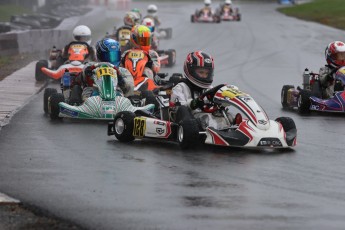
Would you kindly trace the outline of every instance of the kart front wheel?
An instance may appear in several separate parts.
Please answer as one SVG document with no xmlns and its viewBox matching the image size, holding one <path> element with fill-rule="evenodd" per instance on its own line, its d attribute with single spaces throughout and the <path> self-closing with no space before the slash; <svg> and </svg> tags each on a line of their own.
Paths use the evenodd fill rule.
<svg viewBox="0 0 345 230">
<path fill-rule="evenodd" d="M 280 123 L 282 126 L 286 134 L 286 141 L 289 147 L 294 145 L 297 134 L 297 131 L 295 123 L 293 119 L 289 117 L 278 117 L 275 121 Z"/>
<path fill-rule="evenodd" d="M 289 105 L 287 99 L 287 95 L 289 90 L 294 88 L 294 86 L 292 85 L 285 85 L 282 87 L 281 94 L 281 103 L 283 108 L 285 109 L 289 107 Z"/>
<path fill-rule="evenodd" d="M 57 90 L 54 88 L 46 88 L 44 91 L 44 98 L 43 105 L 45 114 L 46 113 L 48 113 L 48 103 L 49 97 L 53 94 L 57 93 Z"/>
<path fill-rule="evenodd" d="M 62 119 L 62 117 L 59 117 L 60 109 L 59 103 L 62 102 L 64 102 L 64 96 L 60 93 L 55 93 L 51 95 L 48 100 L 48 110 L 50 113 L 50 118 L 53 120 Z"/>
<path fill-rule="evenodd" d="M 123 111 L 118 113 L 117 113 L 114 119 L 114 126 L 113 128 L 115 137 L 121 142 L 130 142 L 134 140 L 133 132 L 134 124 L 134 119 L 136 115 L 132 112 L 128 111 Z"/>
<path fill-rule="evenodd" d="M 186 149 L 194 147 L 198 142 L 199 144 L 199 129 L 197 121 L 194 119 L 185 119 L 187 120 L 182 120 L 179 124 L 179 126 L 177 136 L 177 142 L 178 140 L 180 146 L 182 149 Z"/>
<path fill-rule="evenodd" d="M 299 95 L 298 98 L 298 112 L 302 114 L 306 114 L 310 112 L 310 104 L 311 106 L 310 98 L 311 94 L 310 91 L 302 90 Z"/>
<path fill-rule="evenodd" d="M 42 70 L 43 67 L 48 68 L 48 61 L 46 60 L 41 60 L 36 63 L 35 72 L 35 77 L 36 81 L 42 81 L 46 80 L 46 75 L 42 72 L 41 68 Z"/>
</svg>

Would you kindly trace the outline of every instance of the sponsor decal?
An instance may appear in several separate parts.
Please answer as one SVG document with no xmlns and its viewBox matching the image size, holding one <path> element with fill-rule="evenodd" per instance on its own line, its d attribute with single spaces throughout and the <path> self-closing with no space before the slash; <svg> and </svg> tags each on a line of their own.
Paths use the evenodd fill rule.
<svg viewBox="0 0 345 230">
<path fill-rule="evenodd" d="M 259 142 L 258 146 L 264 146 L 277 147 L 281 147 L 282 145 L 281 141 L 277 138 L 262 138 Z"/>
<path fill-rule="evenodd" d="M 165 122 L 155 120 L 154 123 L 154 124 L 158 125 L 165 126 Z"/>
<path fill-rule="evenodd" d="M 74 117 L 78 117 L 79 115 L 80 114 L 76 111 L 71 110 L 66 108 L 60 107 L 60 112 L 69 116 Z"/>
<path fill-rule="evenodd" d="M 268 123 L 266 120 L 258 120 L 259 125 L 260 124 L 265 125 Z"/>
<path fill-rule="evenodd" d="M 163 135 L 161 134 L 165 133 L 165 129 L 163 128 L 156 128 L 156 133 L 160 135 Z"/>
</svg>

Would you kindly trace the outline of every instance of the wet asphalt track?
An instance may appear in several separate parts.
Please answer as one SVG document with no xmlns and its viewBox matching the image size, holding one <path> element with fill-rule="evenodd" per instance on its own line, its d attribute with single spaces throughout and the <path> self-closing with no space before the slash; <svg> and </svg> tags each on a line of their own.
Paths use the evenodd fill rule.
<svg viewBox="0 0 345 230">
<path fill-rule="evenodd" d="M 276 4 L 240 4 L 244 21 L 215 24 L 190 24 L 190 15 L 198 5 L 162 4 L 158 5 L 163 26 L 173 26 L 173 40 L 161 41 L 161 48 L 175 48 L 178 54 L 176 67 L 162 71 L 181 72 L 183 60 L 188 51 L 201 49 L 214 55 L 215 61 L 215 83 L 230 83 L 251 94 L 266 111 L 271 119 L 281 116 L 289 116 L 294 119 L 298 129 L 298 146 L 292 151 L 259 151 L 205 146 L 193 151 L 181 151 L 176 144 L 149 140 L 137 141 L 131 144 L 123 144 L 106 135 L 106 122 L 73 121 L 53 122 L 42 113 L 43 93 L 39 94 L 12 119 L 0 132 L 0 191 L 40 208 L 51 214 L 71 221 L 90 229 L 301 229 L 344 229 L 345 223 L 344 143 L 345 129 L 344 116 L 330 116 L 314 114 L 307 116 L 301 116 L 293 112 L 281 110 L 280 91 L 283 84 L 301 84 L 301 72 L 306 66 L 316 71 L 324 64 L 323 55 L 324 48 L 330 41 L 344 39 L 345 32 L 312 23 L 304 22 L 281 15 L 275 11 Z M 134 6 L 144 9 L 146 4 Z"/>
</svg>

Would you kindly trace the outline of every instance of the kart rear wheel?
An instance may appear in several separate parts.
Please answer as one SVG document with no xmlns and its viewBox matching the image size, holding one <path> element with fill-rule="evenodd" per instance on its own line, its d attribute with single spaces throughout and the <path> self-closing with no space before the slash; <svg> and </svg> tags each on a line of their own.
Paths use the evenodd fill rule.
<svg viewBox="0 0 345 230">
<path fill-rule="evenodd" d="M 113 128 L 115 137 L 121 142 L 130 142 L 134 140 L 133 132 L 134 124 L 134 119 L 136 116 L 133 112 L 127 111 L 123 111 L 118 113 L 117 113 L 114 119 L 114 126 Z"/>
<path fill-rule="evenodd" d="M 301 114 L 306 114 L 310 112 L 310 107 L 311 103 L 310 100 L 311 92 L 306 90 L 302 90 L 299 95 L 298 98 L 298 112 Z"/>
<path fill-rule="evenodd" d="M 48 110 L 50 113 L 50 118 L 53 120 L 62 119 L 62 117 L 59 117 L 60 109 L 59 103 L 62 102 L 64 102 L 64 98 L 63 94 L 59 93 L 55 93 L 51 95 L 48 101 Z"/>
<path fill-rule="evenodd" d="M 282 106 L 284 109 L 289 108 L 289 105 L 287 99 L 287 94 L 290 88 L 291 89 L 295 87 L 292 85 L 285 85 L 282 87 L 281 94 L 281 102 Z"/>
<path fill-rule="evenodd" d="M 42 72 L 41 68 L 43 67 L 48 68 L 48 61 L 46 60 L 40 60 L 36 63 L 35 72 L 35 77 L 36 81 L 43 81 L 47 79 L 46 75 Z"/>
<path fill-rule="evenodd" d="M 185 119 L 187 120 L 182 120 L 179 124 L 177 136 L 177 142 L 178 140 L 180 146 L 182 149 L 186 149 L 194 147 L 195 145 L 199 143 L 199 130 L 197 121 L 194 119 Z"/>
<path fill-rule="evenodd" d="M 43 105 L 45 114 L 46 113 L 48 113 L 48 103 L 49 97 L 53 94 L 57 93 L 57 90 L 54 88 L 46 88 L 44 91 L 44 98 Z"/>
<path fill-rule="evenodd" d="M 312 86 L 311 93 L 312 97 L 313 96 L 320 98 L 322 98 L 322 94 L 321 83 L 319 80 L 317 80 L 315 81 L 314 82 Z"/>
<path fill-rule="evenodd" d="M 194 23 L 195 22 L 194 17 L 194 15 L 191 15 L 191 22 Z"/>
</svg>

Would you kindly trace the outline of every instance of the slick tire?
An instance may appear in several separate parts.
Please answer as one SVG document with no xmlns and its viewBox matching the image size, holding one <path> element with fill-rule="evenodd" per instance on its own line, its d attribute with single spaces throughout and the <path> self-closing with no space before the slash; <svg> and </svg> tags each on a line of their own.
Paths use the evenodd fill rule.
<svg viewBox="0 0 345 230">
<path fill-rule="evenodd" d="M 50 109 L 49 107 L 50 114 L 50 118 L 53 120 L 62 120 L 62 117 L 59 117 L 60 109 L 59 103 L 62 102 L 64 102 L 64 98 L 63 94 L 59 93 L 55 93 L 51 95 L 49 99 L 49 104 L 48 102 Z"/>
<path fill-rule="evenodd" d="M 298 98 L 298 112 L 301 114 L 306 114 L 310 113 L 310 107 L 311 103 L 310 100 L 311 92 L 306 90 L 302 90 L 299 95 Z"/>
<path fill-rule="evenodd" d="M 48 68 L 48 61 L 46 60 L 41 60 L 36 63 L 35 72 L 35 77 L 36 81 L 41 82 L 41 81 L 45 81 L 47 79 L 46 75 L 42 72 L 41 68 L 43 67 Z"/>
<path fill-rule="evenodd" d="M 182 120 L 179 124 L 177 136 L 177 140 L 182 150 L 183 149 L 189 149 L 194 147 L 199 143 L 199 129 L 197 121 L 194 119 L 184 119 L 186 120 Z"/>
<path fill-rule="evenodd" d="M 286 134 L 286 140 L 288 145 L 291 146 L 292 146 L 297 135 L 297 131 L 295 123 L 293 119 L 289 117 L 278 117 L 275 121 L 280 123 L 283 127 L 284 130 Z"/>
<path fill-rule="evenodd" d="M 133 112 L 127 111 L 123 111 L 118 113 L 117 113 L 115 117 L 114 118 L 114 126 L 113 128 L 115 137 L 121 142 L 130 142 L 134 140 L 135 139 L 133 135 L 134 123 L 134 119 L 136 116 Z"/>
<path fill-rule="evenodd" d="M 295 87 L 292 85 L 285 85 L 282 87 L 281 94 L 281 103 L 283 108 L 285 109 L 289 108 L 288 102 L 287 99 L 287 94 L 290 88 L 291 89 Z"/>
<path fill-rule="evenodd" d="M 48 113 L 48 103 L 49 97 L 53 94 L 57 93 L 57 90 L 54 88 L 46 88 L 44 91 L 44 97 L 43 104 L 44 112 L 47 113 Z"/>
</svg>

